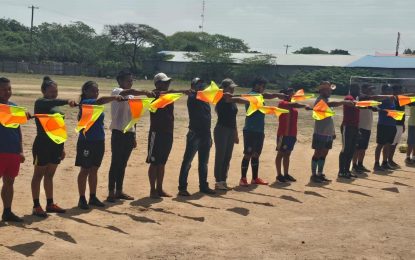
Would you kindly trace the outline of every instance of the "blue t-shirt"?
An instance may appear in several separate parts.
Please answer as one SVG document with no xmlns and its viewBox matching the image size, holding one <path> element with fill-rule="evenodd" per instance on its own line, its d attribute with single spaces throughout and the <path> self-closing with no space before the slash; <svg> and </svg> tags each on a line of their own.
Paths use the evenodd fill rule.
<svg viewBox="0 0 415 260">
<path fill-rule="evenodd" d="M 4 153 L 19 154 L 22 152 L 21 149 L 21 141 L 22 139 L 20 130 L 20 126 L 17 128 L 8 128 L 0 124 L 0 153 Z M 11 102 L 8 102 L 7 105 L 13 106 L 17 105 Z"/>
<path fill-rule="evenodd" d="M 253 132 L 264 133 L 265 119 L 265 114 L 261 112 L 259 110 L 250 115 L 251 116 L 246 116 L 245 121 L 245 127 L 244 125 L 243 131 Z M 260 93 L 253 91 L 252 91 L 247 94 L 260 94 Z M 247 103 L 245 107 L 247 111 L 249 107 Z"/>
<path fill-rule="evenodd" d="M 105 140 L 104 123 L 104 118 L 105 116 L 103 112 L 100 116 L 86 133 L 84 136 L 83 131 L 84 130 L 81 131 L 79 135 L 79 139 L 89 141 L 100 141 Z M 96 99 L 85 99 L 80 102 L 80 104 L 88 104 L 93 105 L 96 103 Z M 80 110 L 79 117 L 80 118 L 82 112 L 82 108 L 80 106 Z"/>
<path fill-rule="evenodd" d="M 379 116 L 378 123 L 379 125 L 383 125 L 396 126 L 396 120 L 389 116 L 387 116 L 387 112 L 385 111 L 379 110 L 378 114 Z M 395 106 L 394 102 L 389 99 L 384 99 L 386 100 L 383 100 L 381 105 L 379 105 L 379 108 L 382 109 L 386 109 L 395 110 Z"/>
</svg>

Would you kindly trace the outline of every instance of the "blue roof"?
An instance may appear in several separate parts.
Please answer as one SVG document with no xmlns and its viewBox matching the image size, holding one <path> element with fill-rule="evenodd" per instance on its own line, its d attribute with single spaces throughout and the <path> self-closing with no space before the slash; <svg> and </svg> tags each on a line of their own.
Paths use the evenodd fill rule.
<svg viewBox="0 0 415 260">
<path fill-rule="evenodd" d="M 373 56 L 369 55 L 361 58 L 347 65 L 346 67 L 379 68 L 383 68 L 402 69 L 409 68 L 411 69 L 415 68 L 415 57 L 413 56 L 401 57 L 403 56 Z"/>
</svg>

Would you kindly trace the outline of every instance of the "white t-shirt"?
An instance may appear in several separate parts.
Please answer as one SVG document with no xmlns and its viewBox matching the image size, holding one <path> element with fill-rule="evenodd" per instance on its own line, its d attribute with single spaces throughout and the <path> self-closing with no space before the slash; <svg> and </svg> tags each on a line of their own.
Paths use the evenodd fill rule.
<svg viewBox="0 0 415 260">
<path fill-rule="evenodd" d="M 114 101 L 116 102 L 111 102 L 111 120 L 110 129 L 112 130 L 116 130 L 123 131 L 125 127 L 126 126 L 127 126 L 131 119 L 131 113 L 130 108 L 128 102 L 120 102 Z M 124 89 L 120 88 L 115 88 L 112 92 L 111 96 L 115 96 L 120 94 Z M 127 132 L 134 132 L 134 128 L 130 128 Z M 133 96 L 129 94 L 128 98 L 133 98 Z"/>
<path fill-rule="evenodd" d="M 359 128 L 360 128 L 371 131 L 372 127 L 373 119 L 373 111 L 370 109 L 360 109 L 359 122 Z"/>
</svg>

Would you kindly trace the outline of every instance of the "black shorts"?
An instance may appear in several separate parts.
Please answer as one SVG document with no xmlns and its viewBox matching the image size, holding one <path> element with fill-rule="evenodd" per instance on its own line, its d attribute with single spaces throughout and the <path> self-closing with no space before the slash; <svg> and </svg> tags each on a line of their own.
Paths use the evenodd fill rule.
<svg viewBox="0 0 415 260">
<path fill-rule="evenodd" d="M 277 136 L 277 145 L 276 150 L 284 153 L 293 151 L 295 144 L 297 140 L 295 136 Z"/>
<path fill-rule="evenodd" d="M 318 150 L 327 149 L 329 150 L 332 149 L 333 140 L 333 136 L 329 136 L 316 134 L 313 134 L 312 145 L 312 149 Z"/>
<path fill-rule="evenodd" d="M 64 148 L 64 144 L 57 144 L 47 137 L 40 136 L 36 136 L 32 149 L 33 160 L 33 164 L 39 166 L 45 166 L 48 164 L 60 164 L 62 159 L 62 155 Z"/>
<path fill-rule="evenodd" d="M 172 148 L 173 140 L 173 134 L 160 132 L 156 132 L 150 131 L 148 139 L 148 154 L 146 162 L 153 165 L 166 165 L 167 161 Z"/>
<path fill-rule="evenodd" d="M 377 124 L 377 135 L 376 140 L 377 144 L 385 145 L 386 144 L 392 144 L 394 141 L 396 133 L 396 126 L 384 125 Z"/>
<path fill-rule="evenodd" d="M 105 142 L 104 140 L 100 141 L 88 141 L 80 139 L 78 139 L 77 146 L 77 153 L 76 157 L 75 166 L 77 166 L 88 169 L 88 168 L 95 167 L 100 167 L 102 162 L 105 151 Z"/>
<path fill-rule="evenodd" d="M 247 155 L 251 155 L 255 154 L 259 156 L 261 153 L 263 148 L 264 140 L 264 133 L 245 131 L 243 131 L 244 143 L 244 154 Z"/>
<path fill-rule="evenodd" d="M 360 128 L 359 130 L 359 134 L 357 148 L 359 150 L 366 150 L 368 147 L 370 139 L 371 133 L 371 131 L 369 130 Z"/>
</svg>

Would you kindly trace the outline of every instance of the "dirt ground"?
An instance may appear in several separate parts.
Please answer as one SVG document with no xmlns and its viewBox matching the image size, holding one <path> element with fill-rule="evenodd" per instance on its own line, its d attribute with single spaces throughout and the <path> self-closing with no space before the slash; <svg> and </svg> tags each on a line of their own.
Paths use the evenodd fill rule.
<svg viewBox="0 0 415 260">
<path fill-rule="evenodd" d="M 402 165 L 402 169 L 383 175 L 371 174 L 350 182 L 336 182 L 340 139 L 336 140 L 326 162 L 326 175 L 334 181 L 327 185 L 310 185 L 311 136 L 313 121 L 309 112 L 300 111 L 298 142 L 292 155 L 291 174 L 299 180 L 295 183 L 284 185 L 274 183 L 276 172 L 274 164 L 275 154 L 275 137 L 277 122 L 275 117 L 267 116 L 266 139 L 260 162 L 260 176 L 271 182 L 269 186 L 236 187 L 233 191 L 212 196 L 204 196 L 198 192 L 197 157 L 194 161 L 189 180 L 189 191 L 195 194 L 188 199 L 176 197 L 179 171 L 184 151 L 188 120 L 185 98 L 181 98 L 175 106 L 175 134 L 174 145 L 167 165 L 165 184 L 167 192 L 175 195 L 171 199 L 155 200 L 148 198 L 149 188 L 147 177 L 147 166 L 145 162 L 149 122 L 148 113 L 138 124 L 138 148 L 134 150 L 129 162 L 124 185 L 126 191 L 137 199 L 131 202 L 123 201 L 105 208 L 86 211 L 77 209 L 78 196 L 76 180 L 79 169 L 74 166 L 77 135 L 74 130 L 77 109 L 65 108 L 69 137 L 66 146 L 67 157 L 58 168 L 55 178 L 55 201 L 61 206 L 68 209 L 67 214 L 53 215 L 44 220 L 31 216 L 32 203 L 30 183 L 33 172 L 31 149 L 35 134 L 35 124 L 30 122 L 22 127 L 26 160 L 15 183 L 14 213 L 24 217 L 25 223 L 21 225 L 0 224 L 0 259 L 19 259 L 31 256 L 36 259 L 216 259 L 224 258 L 233 259 L 415 259 L 415 169 L 404 166 L 405 155 L 396 153 L 396 161 Z M 40 76 L 33 76 L 9 74 L 15 94 L 11 100 L 33 111 L 34 100 L 39 96 Z M 105 122 L 107 138 L 105 158 L 99 172 L 98 196 L 103 200 L 107 194 L 107 180 L 110 161 L 110 111 L 107 105 Z M 77 98 L 83 78 L 55 77 L 60 85 L 60 98 Z M 235 186 L 239 183 L 243 143 L 235 146 L 229 176 L 229 183 Z M 100 78 L 101 95 L 108 94 L 114 82 Z M 374 135 L 364 165 L 372 168 L 374 155 Z M 209 165 L 209 183 L 214 186 L 213 167 L 215 154 L 212 148 Z M 242 141 L 243 109 L 240 105 L 238 116 L 239 134 Z M 340 135 L 338 126 L 342 118 L 341 110 L 336 109 L 336 132 Z M 151 82 L 136 82 L 136 87 L 151 88 Z M 41 191 L 41 205 L 46 203 L 45 193 Z M 217 116 L 212 111 L 213 127 Z"/>
</svg>

